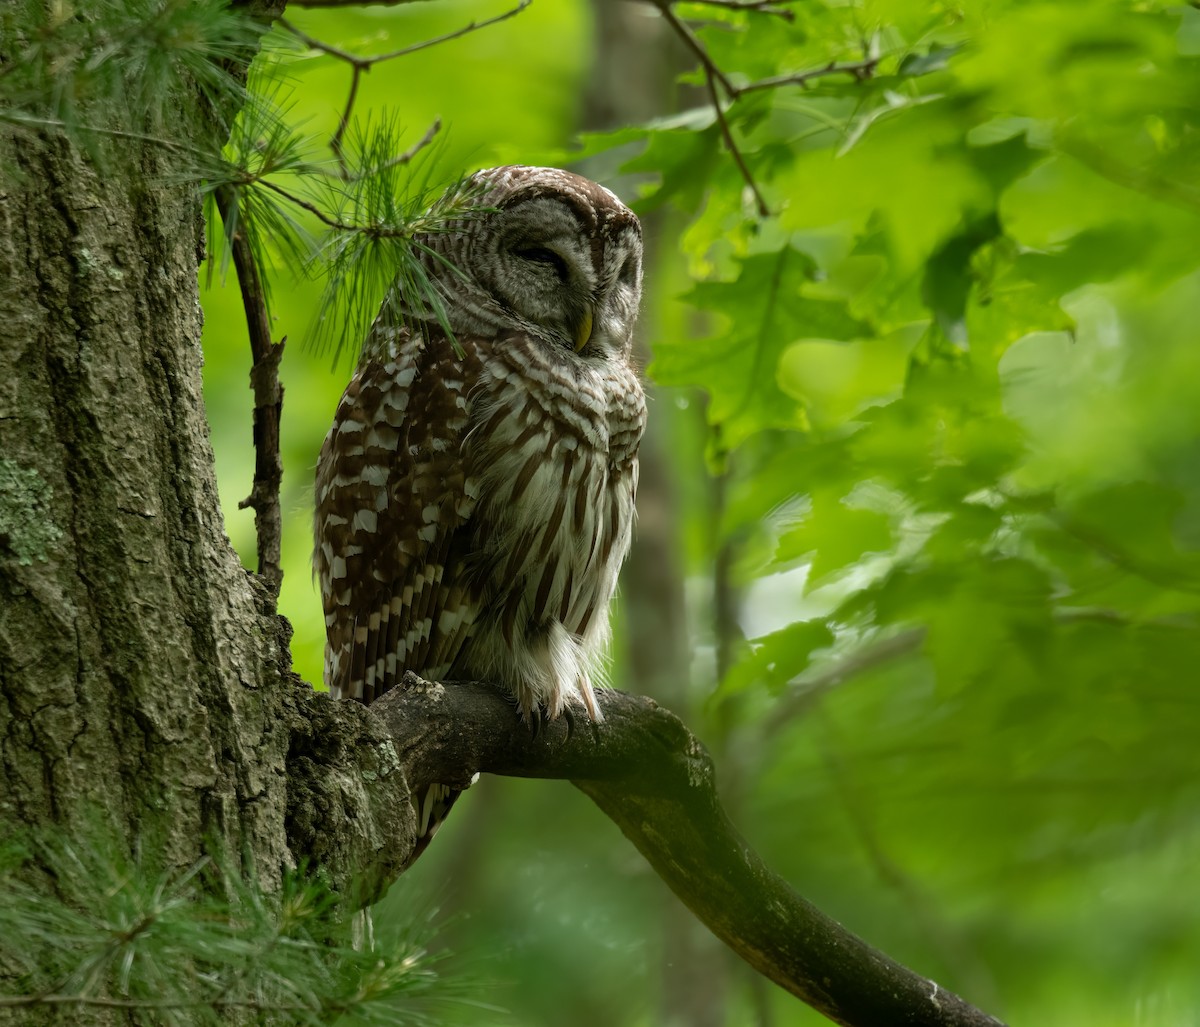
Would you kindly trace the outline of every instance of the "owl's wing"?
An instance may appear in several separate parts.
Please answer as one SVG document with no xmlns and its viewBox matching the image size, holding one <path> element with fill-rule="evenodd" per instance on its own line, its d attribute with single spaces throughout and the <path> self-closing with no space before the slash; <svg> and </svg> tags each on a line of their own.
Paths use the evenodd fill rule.
<svg viewBox="0 0 1200 1027">
<path fill-rule="evenodd" d="M 327 630 L 326 677 L 332 696 L 370 702 L 399 682 L 407 670 L 434 681 L 446 676 L 472 629 L 478 598 L 452 573 L 475 505 L 475 486 L 463 463 L 461 439 L 468 423 L 468 382 L 474 379 L 472 354 L 459 358 L 446 338 L 395 331 L 379 355 L 363 362 L 344 394 L 318 462 L 315 566 L 321 582 Z"/>
</svg>

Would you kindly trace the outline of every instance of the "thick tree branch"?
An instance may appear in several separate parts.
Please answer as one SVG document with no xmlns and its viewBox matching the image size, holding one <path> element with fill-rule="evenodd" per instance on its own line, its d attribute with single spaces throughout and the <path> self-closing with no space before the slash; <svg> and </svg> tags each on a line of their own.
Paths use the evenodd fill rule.
<svg viewBox="0 0 1200 1027">
<path fill-rule="evenodd" d="M 1000 1022 L 877 951 L 811 905 L 768 868 L 728 821 L 716 792 L 714 764 L 703 746 L 674 715 L 648 699 L 606 689 L 600 701 L 606 717 L 601 725 L 563 719 L 543 726 L 535 736 L 520 726 L 512 702 L 488 686 L 475 684 L 419 685 L 390 692 L 363 713 L 381 723 L 391 738 L 410 793 L 418 797 L 434 781 L 465 786 L 476 771 L 521 777 L 568 778 L 615 822 L 683 902 L 716 934 L 753 967 L 836 1022 L 857 1027 L 881 1027 L 902 1024 L 936 1027 L 994 1027 Z"/>
</svg>

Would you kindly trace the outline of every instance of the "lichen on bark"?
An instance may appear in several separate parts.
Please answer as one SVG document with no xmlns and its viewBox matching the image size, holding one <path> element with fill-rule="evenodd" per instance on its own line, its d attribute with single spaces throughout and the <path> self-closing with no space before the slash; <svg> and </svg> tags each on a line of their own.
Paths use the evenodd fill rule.
<svg viewBox="0 0 1200 1027">
<path fill-rule="evenodd" d="M 28 566 L 36 559 L 46 561 L 48 548 L 60 539 L 63 533 L 53 518 L 53 490 L 41 478 L 35 468 L 26 468 L 9 459 L 0 459 L 0 545 L 5 546 L 21 565 Z"/>
</svg>

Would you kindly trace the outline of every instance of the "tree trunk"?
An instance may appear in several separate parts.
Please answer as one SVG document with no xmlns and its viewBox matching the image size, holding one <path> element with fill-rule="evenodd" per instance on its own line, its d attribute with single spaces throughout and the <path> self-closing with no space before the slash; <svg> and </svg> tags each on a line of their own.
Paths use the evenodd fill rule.
<svg viewBox="0 0 1200 1027">
<path fill-rule="evenodd" d="M 639 453 L 638 526 L 621 581 L 624 636 L 622 640 L 628 688 L 664 702 L 687 719 L 692 711 L 691 656 L 684 596 L 684 578 L 678 534 L 682 518 L 675 487 L 679 463 L 669 458 L 672 431 L 679 429 L 670 399 L 655 398 L 655 385 L 645 383 L 656 416 L 649 420 Z M 585 93 L 581 128 L 586 131 L 610 131 L 678 112 L 675 80 L 686 68 L 688 55 L 668 26 L 645 5 L 594 0 L 595 44 L 592 69 Z M 670 1027 L 718 1027 L 726 1021 L 726 987 L 729 953 L 674 896 L 664 895 L 661 917 L 659 1022 Z M 663 265 L 662 243 L 670 237 L 667 212 L 660 210 L 643 219 L 648 269 Z M 644 324 L 637 336 L 636 360 L 645 367 L 650 361 Z"/>
<path fill-rule="evenodd" d="M 214 838 L 270 891 L 301 857 L 322 863 L 335 886 L 370 868 L 376 882 L 392 879 L 412 837 L 413 817 L 401 790 L 382 787 L 396 757 L 387 738 L 357 704 L 332 704 L 290 673 L 288 623 L 269 613 L 270 598 L 242 568 L 224 533 L 201 388 L 201 317 L 196 276 L 204 239 L 199 193 L 191 186 L 163 186 L 171 151 L 157 144 L 122 144 L 121 166 L 98 169 L 58 134 L 0 135 L 0 557 L 0 839 L 56 825 L 75 837 L 104 827 L 167 868 L 191 866 Z"/>
</svg>

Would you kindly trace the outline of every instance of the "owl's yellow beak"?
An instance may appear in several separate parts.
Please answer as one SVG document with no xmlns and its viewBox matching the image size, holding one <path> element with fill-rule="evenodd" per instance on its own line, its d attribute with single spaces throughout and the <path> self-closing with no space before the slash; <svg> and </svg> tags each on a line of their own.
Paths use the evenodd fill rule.
<svg viewBox="0 0 1200 1027">
<path fill-rule="evenodd" d="M 594 316 L 592 307 L 588 306 L 585 310 L 583 315 L 576 329 L 574 344 L 574 348 L 576 352 L 580 352 L 587 344 L 590 339 L 592 333 L 593 321 Z"/>
</svg>

